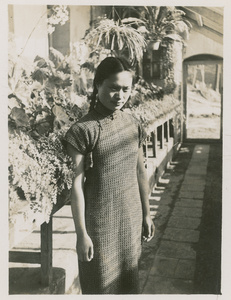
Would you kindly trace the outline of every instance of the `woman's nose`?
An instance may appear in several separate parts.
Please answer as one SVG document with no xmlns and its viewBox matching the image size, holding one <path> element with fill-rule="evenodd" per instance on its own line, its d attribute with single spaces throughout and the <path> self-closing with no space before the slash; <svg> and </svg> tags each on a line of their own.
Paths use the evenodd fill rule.
<svg viewBox="0 0 231 300">
<path fill-rule="evenodd" d="M 123 91 L 121 88 L 117 93 L 116 95 L 118 99 L 122 99 L 123 97 Z"/>
</svg>

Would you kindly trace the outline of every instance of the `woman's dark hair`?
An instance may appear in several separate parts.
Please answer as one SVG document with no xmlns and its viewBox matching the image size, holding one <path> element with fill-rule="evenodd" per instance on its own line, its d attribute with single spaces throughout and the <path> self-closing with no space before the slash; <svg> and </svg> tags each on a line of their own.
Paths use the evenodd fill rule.
<svg viewBox="0 0 231 300">
<path fill-rule="evenodd" d="M 110 76 L 123 71 L 127 71 L 132 72 L 132 70 L 131 66 L 127 60 L 125 58 L 121 57 L 107 57 L 99 64 L 96 70 L 96 71 L 93 83 L 93 92 L 91 96 L 91 100 L 90 107 L 89 111 L 91 111 L 94 107 L 96 103 L 96 96 L 98 91 L 97 86 L 103 83 L 104 80 L 110 77 Z"/>
</svg>

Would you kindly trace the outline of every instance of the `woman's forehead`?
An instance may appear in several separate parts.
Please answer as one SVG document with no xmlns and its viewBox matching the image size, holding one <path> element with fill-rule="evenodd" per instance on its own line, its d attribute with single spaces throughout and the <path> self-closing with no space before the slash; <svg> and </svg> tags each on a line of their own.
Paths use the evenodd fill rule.
<svg viewBox="0 0 231 300">
<path fill-rule="evenodd" d="M 132 73 L 128 71 L 124 71 L 114 74 L 113 73 L 110 77 L 105 80 L 107 83 L 114 83 L 122 85 L 130 85 L 132 82 Z"/>
</svg>

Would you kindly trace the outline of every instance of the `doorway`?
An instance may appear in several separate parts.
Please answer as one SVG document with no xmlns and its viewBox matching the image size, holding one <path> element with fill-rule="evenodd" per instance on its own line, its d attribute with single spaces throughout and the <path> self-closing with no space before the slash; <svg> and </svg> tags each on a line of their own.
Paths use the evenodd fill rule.
<svg viewBox="0 0 231 300">
<path fill-rule="evenodd" d="M 222 94 L 223 78 L 222 79 L 223 68 L 222 59 L 217 60 L 205 59 L 207 57 L 203 57 L 203 60 L 186 60 L 184 64 L 184 113 L 185 117 L 183 130 L 184 134 L 184 140 L 220 140 L 222 136 Z"/>
</svg>

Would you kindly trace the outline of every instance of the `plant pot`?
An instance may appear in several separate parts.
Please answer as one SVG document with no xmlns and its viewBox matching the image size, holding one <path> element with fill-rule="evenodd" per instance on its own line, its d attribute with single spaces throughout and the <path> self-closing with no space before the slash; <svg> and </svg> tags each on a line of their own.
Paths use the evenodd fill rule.
<svg viewBox="0 0 231 300">
<path fill-rule="evenodd" d="M 160 40 L 155 40 L 157 41 L 150 41 L 148 45 L 148 48 L 151 50 L 158 50 L 160 45 L 161 40 L 160 42 Z"/>
</svg>

